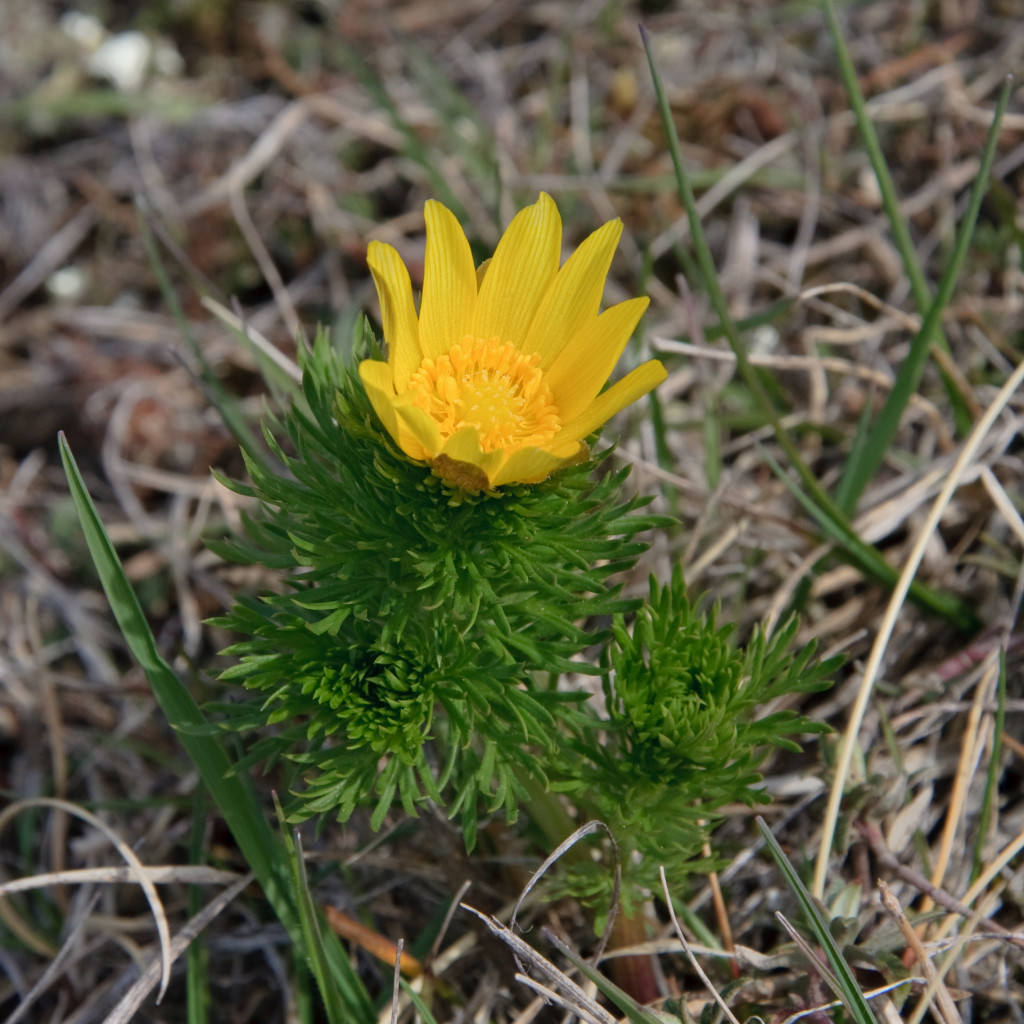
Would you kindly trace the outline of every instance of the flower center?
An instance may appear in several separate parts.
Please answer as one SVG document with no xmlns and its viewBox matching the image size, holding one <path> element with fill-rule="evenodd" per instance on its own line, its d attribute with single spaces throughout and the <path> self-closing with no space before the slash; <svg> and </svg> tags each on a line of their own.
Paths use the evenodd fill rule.
<svg viewBox="0 0 1024 1024">
<path fill-rule="evenodd" d="M 478 430 L 482 449 L 487 452 L 498 449 L 514 451 L 526 447 L 539 447 L 549 442 L 560 429 L 561 422 L 543 373 L 538 367 L 539 354 L 526 355 L 510 343 L 501 344 L 498 338 L 485 341 L 468 335 L 435 360 L 425 358 L 410 379 L 408 387 L 416 404 L 430 414 L 438 424 L 443 441 L 462 428 L 472 426 Z"/>
</svg>

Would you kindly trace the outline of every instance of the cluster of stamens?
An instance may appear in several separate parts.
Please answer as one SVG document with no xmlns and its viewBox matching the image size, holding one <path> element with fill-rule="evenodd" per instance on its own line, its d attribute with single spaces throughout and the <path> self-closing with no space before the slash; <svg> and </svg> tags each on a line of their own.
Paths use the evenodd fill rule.
<svg viewBox="0 0 1024 1024">
<path fill-rule="evenodd" d="M 468 335 L 436 359 L 425 358 L 410 378 L 408 389 L 415 403 L 437 422 L 442 440 L 446 440 L 464 427 L 473 426 L 478 430 L 482 449 L 513 451 L 527 447 L 540 447 L 550 442 L 560 429 L 561 421 L 543 372 L 538 366 L 540 355 L 523 353 L 510 343 L 502 344 L 498 338 L 483 340 Z"/>
</svg>

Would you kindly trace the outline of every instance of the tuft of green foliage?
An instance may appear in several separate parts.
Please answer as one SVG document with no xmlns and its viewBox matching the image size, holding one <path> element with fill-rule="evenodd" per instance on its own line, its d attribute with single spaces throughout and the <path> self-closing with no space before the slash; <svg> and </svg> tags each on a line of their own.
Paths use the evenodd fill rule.
<svg viewBox="0 0 1024 1024">
<path fill-rule="evenodd" d="M 238 492 L 258 499 L 260 512 L 245 521 L 245 535 L 216 547 L 228 559 L 280 569 L 280 590 L 242 599 L 217 623 L 246 637 L 223 652 L 236 661 L 222 676 L 258 694 L 255 704 L 222 705 L 225 726 L 263 732 L 248 760 L 288 757 L 301 765 L 305 783 L 288 809 L 292 819 L 331 812 L 344 821 L 360 804 L 372 803 L 375 828 L 397 800 L 410 815 L 427 799 L 460 814 L 467 844 L 473 846 L 480 801 L 514 820 L 526 793 L 522 778 L 547 781 L 545 764 L 584 717 L 579 709 L 587 694 L 556 688 L 559 672 L 599 670 L 573 660 L 588 646 L 606 638 L 584 624 L 634 609 L 639 602 L 624 600 L 613 577 L 633 565 L 645 546 L 636 536 L 660 520 L 640 511 L 648 499 L 622 497 L 625 471 L 594 476 L 600 458 L 561 471 L 543 483 L 474 495 L 455 488 L 400 452 L 377 420 L 353 367 L 320 336 L 304 362 L 303 395 L 264 431 L 278 465 L 248 454 L 249 483 L 224 481 Z"/>
<path fill-rule="evenodd" d="M 656 886 L 661 863 L 673 882 L 712 864 L 701 852 L 727 804 L 765 802 L 759 767 L 772 747 L 798 748 L 793 736 L 824 728 L 790 711 L 761 712 L 779 697 L 824 688 L 836 662 L 815 662 L 813 643 L 794 653 L 795 619 L 770 637 L 758 632 L 744 648 L 736 645 L 733 630 L 690 605 L 680 571 L 665 585 L 652 580 L 648 600 L 626 600 L 618 582 L 646 548 L 638 534 L 667 521 L 643 511 L 647 499 L 624 496 L 625 472 L 608 472 L 599 458 L 563 469 L 541 484 L 465 493 L 400 452 L 377 420 L 353 365 L 320 335 L 304 358 L 302 391 L 263 431 L 274 460 L 247 451 L 250 483 L 224 482 L 257 501 L 258 511 L 244 520 L 244 534 L 216 547 L 225 557 L 278 570 L 277 585 L 266 593 L 241 597 L 219 624 L 242 636 L 223 653 L 234 660 L 221 679 L 243 684 L 253 698 L 220 705 L 224 727 L 258 733 L 241 765 L 289 759 L 301 777 L 287 810 L 292 821 L 318 814 L 345 820 L 359 807 L 369 807 L 374 829 L 396 805 L 411 816 L 428 800 L 458 819 L 471 849 L 480 815 L 500 810 L 513 822 L 524 805 L 549 842 L 558 842 L 587 817 L 605 821 L 624 855 L 627 908 Z M 581 848 L 563 861 L 555 885 L 607 912 L 612 896 L 612 874 Z M 598 711 L 588 692 L 558 685 L 566 673 L 601 675 L 606 711 Z M 359 344 L 373 352 L 377 342 L 364 324 Z"/>
<path fill-rule="evenodd" d="M 671 884 L 679 884 L 690 871 L 712 869 L 716 862 L 702 857 L 702 850 L 727 805 L 767 803 L 770 799 L 761 786 L 760 766 L 773 748 L 800 750 L 795 735 L 823 733 L 828 728 L 788 709 L 763 714 L 764 707 L 788 695 L 825 689 L 842 658 L 816 661 L 814 641 L 794 652 L 792 648 L 798 624 L 794 617 L 770 637 L 758 629 L 745 647 L 736 646 L 733 627 L 718 625 L 717 610 L 701 613 L 688 600 L 682 575 L 678 570 L 666 585 L 651 578 L 649 598 L 628 629 L 624 615 L 616 616 L 607 650 L 603 686 L 608 713 L 600 743 L 592 743 L 568 765 L 563 787 L 593 815 L 608 824 L 619 845 L 627 885 L 622 889 L 628 912 L 630 899 L 659 890 L 658 867 L 663 864 Z M 590 859 L 579 859 L 566 866 L 564 881 L 567 891 L 606 908 L 612 892 L 608 869 Z"/>
</svg>

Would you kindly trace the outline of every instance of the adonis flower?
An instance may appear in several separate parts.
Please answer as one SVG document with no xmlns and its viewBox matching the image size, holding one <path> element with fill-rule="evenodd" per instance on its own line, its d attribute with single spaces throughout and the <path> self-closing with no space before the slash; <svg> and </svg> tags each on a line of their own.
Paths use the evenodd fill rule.
<svg viewBox="0 0 1024 1024">
<path fill-rule="evenodd" d="M 427 237 L 422 296 L 417 313 L 409 274 L 395 248 L 373 240 L 367 258 L 380 299 L 388 361 L 364 360 L 358 369 L 371 403 L 390 435 L 409 457 L 430 463 L 436 474 L 472 491 L 514 483 L 535 483 L 586 453 L 584 439 L 613 415 L 660 383 L 667 375 L 659 361 L 646 362 L 604 392 L 600 392 L 647 305 L 647 297 L 633 298 L 598 313 L 608 270 L 622 230 L 621 220 L 610 221 L 590 235 L 561 267 L 561 220 L 553 200 L 543 192 L 535 204 L 519 212 L 505 231 L 492 258 L 477 270 L 465 234 L 453 214 L 439 202 L 427 201 L 425 211 Z"/>
</svg>

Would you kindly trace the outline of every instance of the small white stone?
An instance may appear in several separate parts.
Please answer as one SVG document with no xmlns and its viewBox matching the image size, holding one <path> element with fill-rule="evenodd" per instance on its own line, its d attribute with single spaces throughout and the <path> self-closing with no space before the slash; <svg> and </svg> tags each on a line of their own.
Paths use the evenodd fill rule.
<svg viewBox="0 0 1024 1024">
<path fill-rule="evenodd" d="M 882 208 L 882 193 L 876 176 L 870 165 L 860 168 L 857 178 L 857 183 L 860 200 L 868 207 L 874 209 Z"/>
<path fill-rule="evenodd" d="M 127 93 L 137 92 L 144 82 L 150 63 L 153 48 L 148 38 L 139 31 L 126 31 L 108 39 L 91 55 L 87 63 L 88 70 L 92 73 L 108 79 L 120 90 Z"/>
<path fill-rule="evenodd" d="M 776 350 L 780 340 L 779 330 L 770 324 L 762 324 L 752 332 L 752 340 L 749 347 L 751 352 L 758 355 L 767 355 Z"/>
<path fill-rule="evenodd" d="M 100 21 L 91 15 L 75 11 L 69 11 L 62 16 L 59 22 L 60 28 L 65 35 L 89 51 L 93 51 L 100 47 L 107 36 L 107 31 Z"/>
<path fill-rule="evenodd" d="M 58 301 L 67 302 L 75 302 L 82 298 L 85 292 L 87 283 L 87 276 L 84 270 L 79 266 L 71 265 L 59 269 L 49 276 L 46 282 L 46 287 L 51 296 Z"/>
</svg>

